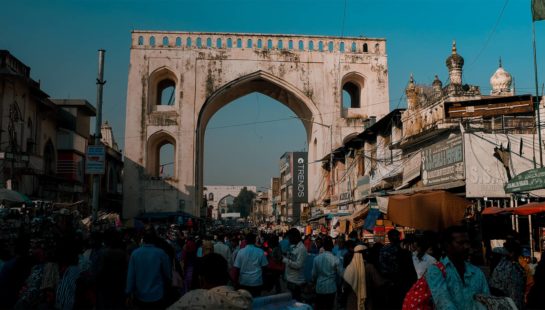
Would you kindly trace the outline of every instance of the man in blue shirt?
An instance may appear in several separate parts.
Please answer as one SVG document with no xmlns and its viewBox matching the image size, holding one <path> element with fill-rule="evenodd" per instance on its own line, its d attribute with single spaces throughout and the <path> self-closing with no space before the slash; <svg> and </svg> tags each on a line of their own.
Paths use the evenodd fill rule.
<svg viewBox="0 0 545 310">
<path fill-rule="evenodd" d="M 245 289 L 251 293 L 254 298 L 261 294 L 261 290 L 263 283 L 263 273 L 262 269 L 268 265 L 268 261 L 263 250 L 255 246 L 256 238 L 255 234 L 249 233 L 246 237 L 247 245 L 239 251 L 235 259 L 234 266 L 238 272 L 238 280 L 241 289 Z"/>
<path fill-rule="evenodd" d="M 320 254 L 314 259 L 312 271 L 312 278 L 316 285 L 316 302 L 315 309 L 333 309 L 337 287 L 337 278 L 342 276 L 340 260 L 336 256 L 332 254 L 333 242 L 331 238 L 327 235 L 323 243 L 324 252 Z"/>
<path fill-rule="evenodd" d="M 171 284 L 172 269 L 170 260 L 166 253 L 153 245 L 156 237 L 152 230 L 150 230 L 144 233 L 142 246 L 134 251 L 130 257 L 127 278 L 127 282 L 126 293 L 132 298 L 139 308 L 152 308 L 150 309 L 164 308 L 163 301 L 166 290 L 165 284 Z"/>
<path fill-rule="evenodd" d="M 436 265 L 430 266 L 425 276 L 431 292 L 433 301 L 436 309 L 440 310 L 445 309 L 453 310 L 460 309 L 486 309 L 482 304 L 475 300 L 475 295 L 480 294 L 489 295 L 489 288 L 485 277 L 481 270 L 467 261 L 469 256 L 470 244 L 468 234 L 463 226 L 455 226 L 447 228 L 445 232 L 444 241 L 447 254 L 445 258 L 441 259 L 441 263 L 445 266 L 445 276 L 442 272 Z"/>
</svg>

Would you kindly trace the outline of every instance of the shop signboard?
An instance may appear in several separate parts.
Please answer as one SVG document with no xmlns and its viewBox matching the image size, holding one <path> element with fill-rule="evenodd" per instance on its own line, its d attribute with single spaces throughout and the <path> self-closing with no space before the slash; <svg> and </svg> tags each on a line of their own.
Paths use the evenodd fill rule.
<svg viewBox="0 0 545 310">
<path fill-rule="evenodd" d="M 532 169 L 521 173 L 517 175 L 506 184 L 505 189 L 505 193 L 512 193 L 529 191 L 537 189 L 541 189 L 545 188 L 545 168 L 538 168 L 536 169 Z"/>
<path fill-rule="evenodd" d="M 403 178 L 402 183 L 404 184 L 408 183 L 420 175 L 421 166 L 422 162 L 422 154 L 419 150 L 418 152 L 414 153 L 404 165 L 403 168 Z"/>
<path fill-rule="evenodd" d="M 347 191 L 347 192 L 340 193 L 339 198 L 338 204 L 343 204 L 349 202 L 351 199 L 351 192 Z"/>
<path fill-rule="evenodd" d="M 104 146 L 88 146 L 87 149 L 85 170 L 86 174 L 104 174 L 105 168 L 105 150 Z"/>
<path fill-rule="evenodd" d="M 429 186 L 439 184 L 447 183 L 459 180 L 463 180 L 465 178 L 464 171 L 464 162 L 462 138 L 461 136 L 455 136 L 455 137 L 439 142 L 422 150 L 422 178 L 424 185 Z"/>
<path fill-rule="evenodd" d="M 471 198 L 493 197 L 498 198 L 505 198 L 510 196 L 509 192 L 522 191 L 532 191 L 532 193 L 540 196 L 545 194 L 545 190 L 535 190 L 539 188 L 538 180 L 541 170 L 535 171 L 533 160 L 533 135 L 529 134 L 522 134 L 513 139 L 510 135 L 500 134 L 476 133 L 467 133 L 464 135 L 466 180 L 466 197 Z M 509 145 L 511 150 L 517 151 L 511 151 L 510 166 L 510 173 L 515 176 L 511 182 L 508 182 L 507 172 L 504 166 L 500 160 L 494 156 L 494 149 L 501 145 L 505 146 Z"/>
<path fill-rule="evenodd" d="M 293 203 L 308 203 L 308 173 L 307 152 L 293 152 L 293 174 L 292 172 L 293 180 Z"/>
<path fill-rule="evenodd" d="M 366 176 L 362 176 L 357 179 L 357 187 L 356 187 L 354 196 L 355 200 L 359 200 L 363 199 L 371 194 L 370 179 L 368 175 L 364 175 Z"/>
</svg>

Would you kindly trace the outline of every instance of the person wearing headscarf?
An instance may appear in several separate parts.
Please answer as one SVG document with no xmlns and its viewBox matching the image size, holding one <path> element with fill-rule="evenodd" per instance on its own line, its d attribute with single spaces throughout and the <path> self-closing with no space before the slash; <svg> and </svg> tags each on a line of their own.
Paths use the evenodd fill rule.
<svg viewBox="0 0 545 310">
<path fill-rule="evenodd" d="M 356 309 L 361 310 L 365 309 L 365 301 L 367 297 L 366 281 L 366 277 L 365 266 L 362 254 L 361 253 L 367 248 L 363 245 L 357 245 L 354 249 L 354 255 L 350 263 L 347 267 L 344 273 L 343 278 L 349 285 L 352 289 L 352 293 L 348 295 L 347 308 L 349 309 Z"/>
</svg>

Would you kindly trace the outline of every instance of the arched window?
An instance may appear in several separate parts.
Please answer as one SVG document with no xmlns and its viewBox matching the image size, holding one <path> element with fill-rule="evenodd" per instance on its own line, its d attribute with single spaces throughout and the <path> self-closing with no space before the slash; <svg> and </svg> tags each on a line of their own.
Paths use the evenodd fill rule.
<svg viewBox="0 0 545 310">
<path fill-rule="evenodd" d="M 379 54 L 380 52 L 380 47 L 379 43 L 376 43 L 375 46 L 375 54 Z"/>
<path fill-rule="evenodd" d="M 169 79 L 165 79 L 160 81 L 157 85 L 157 99 L 156 101 L 157 105 L 165 105 L 169 106 L 174 105 L 175 93 L 175 87 L 176 85 L 174 81 Z"/>
<path fill-rule="evenodd" d="M 283 49 L 283 41 L 282 40 L 278 40 L 277 44 L 278 48 L 279 49 Z"/>
<path fill-rule="evenodd" d="M 227 44 L 227 48 L 232 48 L 232 40 L 233 39 L 229 38 L 227 40 L 226 46 Z"/>
<path fill-rule="evenodd" d="M 139 36 L 138 39 L 138 45 L 140 46 L 144 45 L 144 40 L 143 36 Z"/>
<path fill-rule="evenodd" d="M 343 108 L 347 109 L 350 108 L 360 108 L 360 89 L 358 85 L 352 82 L 347 82 L 343 84 L 343 89 L 342 98 Z"/>
<path fill-rule="evenodd" d="M 211 48 L 212 46 L 212 40 L 211 38 L 207 38 L 206 42 L 206 46 L 207 48 Z"/>
<path fill-rule="evenodd" d="M 242 41 L 239 37 L 237 40 L 237 48 L 242 48 Z"/>
<path fill-rule="evenodd" d="M 363 52 L 366 53 L 368 52 L 368 47 L 367 43 L 364 43 L 363 46 Z"/>
<path fill-rule="evenodd" d="M 299 51 L 303 51 L 304 49 L 304 43 L 301 39 L 300 41 L 299 39 L 298 46 Z"/>
<path fill-rule="evenodd" d="M 311 41 L 309 41 L 308 45 L 308 49 L 309 51 L 313 51 L 314 49 L 314 43 L 311 39 Z"/>
<path fill-rule="evenodd" d="M 56 173 L 56 154 L 53 144 L 49 139 L 46 144 L 45 144 L 43 156 L 43 171 L 45 175 L 55 175 Z"/>
<path fill-rule="evenodd" d="M 182 46 L 182 41 L 180 37 L 177 37 L 175 41 L 175 45 L 178 47 Z"/>
<path fill-rule="evenodd" d="M 169 41 L 168 37 L 164 36 L 166 37 L 163 37 L 162 44 L 164 46 L 169 46 Z"/>
<path fill-rule="evenodd" d="M 334 48 L 334 43 L 331 41 L 329 41 L 328 46 L 328 50 L 329 52 L 333 52 Z"/>
<path fill-rule="evenodd" d="M 321 52 L 323 52 L 323 41 L 319 41 L 318 44 L 318 50 Z"/>
<path fill-rule="evenodd" d="M 148 140 L 147 149 L 147 160 L 146 169 L 148 174 L 154 177 L 159 177 L 164 179 L 175 178 L 176 176 L 176 140 L 168 133 L 162 131 L 152 135 Z"/>
<path fill-rule="evenodd" d="M 262 40 L 260 39 L 258 39 L 257 44 L 257 48 L 261 49 L 262 47 Z"/>
<path fill-rule="evenodd" d="M 340 52 L 345 52 L 345 44 L 344 42 L 340 42 L 339 49 Z"/>
<path fill-rule="evenodd" d="M 199 36 L 196 40 L 196 47 L 198 48 L 202 48 L 202 40 Z"/>
<path fill-rule="evenodd" d="M 289 50 L 293 50 L 293 40 L 289 40 L 288 44 L 288 48 Z"/>
<path fill-rule="evenodd" d="M 273 43 L 271 39 L 270 38 L 267 42 L 267 49 L 273 49 Z"/>
<path fill-rule="evenodd" d="M 247 42 L 247 48 L 253 48 L 253 44 L 252 39 L 248 39 Z"/>
<path fill-rule="evenodd" d="M 186 45 L 187 47 L 191 47 L 192 45 L 192 40 L 189 36 L 186 41 Z"/>
<path fill-rule="evenodd" d="M 150 38 L 150 46 L 155 46 L 155 38 L 156 37 L 152 36 Z"/>
<path fill-rule="evenodd" d="M 209 193 L 208 198 L 209 201 L 213 201 L 214 199 L 214 194 L 213 193 Z"/>
<path fill-rule="evenodd" d="M 216 47 L 218 48 L 222 48 L 222 42 L 221 38 L 218 38 L 216 41 Z"/>
<path fill-rule="evenodd" d="M 354 42 L 352 42 L 351 48 L 351 52 L 354 53 L 358 50 L 356 50 L 357 46 L 356 48 L 356 43 Z"/>
</svg>

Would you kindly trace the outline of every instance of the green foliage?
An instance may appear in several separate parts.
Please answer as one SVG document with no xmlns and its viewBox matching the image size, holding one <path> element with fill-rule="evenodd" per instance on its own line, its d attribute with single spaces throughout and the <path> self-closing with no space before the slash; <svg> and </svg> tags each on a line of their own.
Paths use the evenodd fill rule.
<svg viewBox="0 0 545 310">
<path fill-rule="evenodd" d="M 247 217 L 250 213 L 252 208 L 253 199 L 256 197 L 256 193 L 247 189 L 245 186 L 240 192 L 236 198 L 234 200 L 233 205 L 233 209 L 238 210 L 243 218 Z"/>
</svg>

